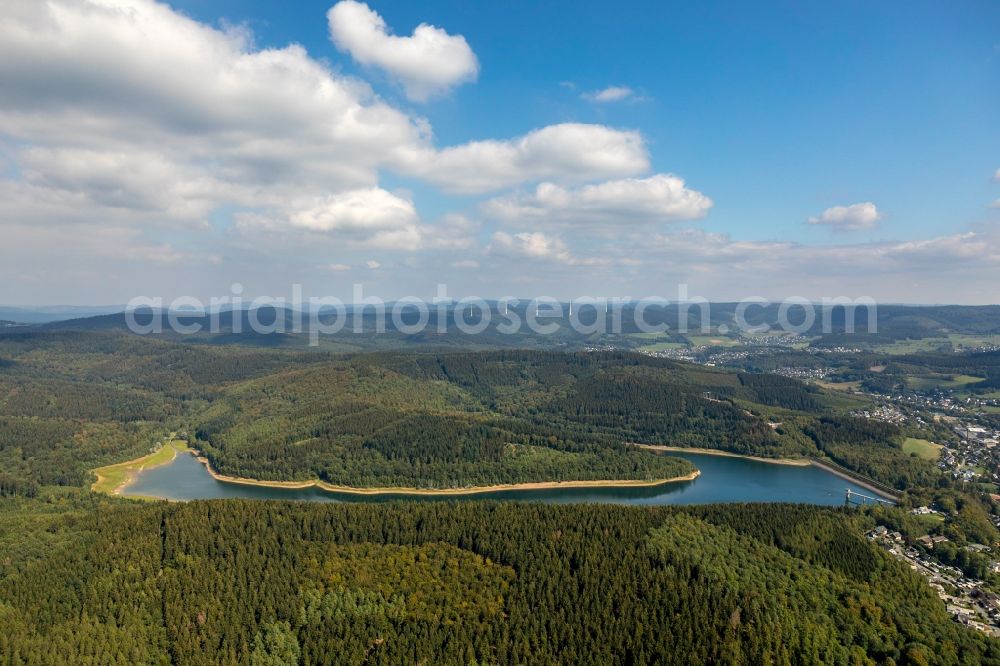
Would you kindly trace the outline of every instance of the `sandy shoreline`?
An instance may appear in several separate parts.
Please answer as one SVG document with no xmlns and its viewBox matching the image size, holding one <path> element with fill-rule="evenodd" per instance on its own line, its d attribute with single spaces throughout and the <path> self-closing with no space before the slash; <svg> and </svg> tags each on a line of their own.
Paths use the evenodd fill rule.
<svg viewBox="0 0 1000 666">
<path fill-rule="evenodd" d="M 96 477 L 96 481 L 91 484 L 91 489 L 95 491 L 108 477 L 100 471 L 112 468 L 123 468 L 125 472 L 124 479 L 111 491 L 111 495 L 122 495 L 124 490 L 133 483 L 142 471 L 171 463 L 175 460 L 179 450 L 171 444 L 164 444 L 173 450 L 169 460 L 158 461 L 149 465 L 146 461 L 158 454 L 159 450 L 132 460 L 103 467 L 92 470 Z M 139 468 L 132 468 L 137 464 Z"/>
<path fill-rule="evenodd" d="M 687 475 L 671 478 L 647 481 L 643 480 L 584 480 L 529 482 L 514 484 L 499 484 L 487 486 L 474 486 L 462 488 L 428 489 L 409 487 L 382 487 L 364 488 L 334 485 L 318 480 L 296 482 L 292 481 L 268 481 L 223 475 L 213 469 L 206 458 L 201 455 L 195 458 L 204 465 L 211 476 L 220 482 L 253 486 L 288 489 L 303 489 L 315 487 L 328 492 L 361 495 L 378 495 L 389 494 L 434 496 L 465 495 L 516 490 L 538 490 L 568 488 L 611 487 L 648 487 L 677 482 L 692 481 L 700 475 L 700 470 L 695 470 Z"/>
<path fill-rule="evenodd" d="M 766 463 L 793 466 L 808 466 L 813 463 L 808 459 L 776 458 L 768 458 L 734 453 L 720 450 L 689 447 L 681 447 L 662 445 L 655 445 L 634 443 L 630 443 L 631 445 L 642 449 L 662 452 L 685 453 L 689 453 L 727 457 L 741 458 Z"/>
</svg>

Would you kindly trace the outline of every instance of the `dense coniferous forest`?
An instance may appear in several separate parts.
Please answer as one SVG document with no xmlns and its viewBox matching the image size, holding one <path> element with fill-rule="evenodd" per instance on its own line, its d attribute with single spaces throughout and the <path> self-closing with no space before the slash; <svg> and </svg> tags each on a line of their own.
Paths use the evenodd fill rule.
<svg viewBox="0 0 1000 666">
<path fill-rule="evenodd" d="M 825 456 L 901 489 L 935 472 L 933 465 L 902 455 L 898 430 L 838 415 L 815 389 L 788 378 L 722 371 L 628 353 L 505 352 L 363 355 L 337 365 L 323 364 L 287 373 L 272 374 L 228 393 L 204 413 L 197 432 L 200 445 L 215 468 L 230 475 L 285 479 L 318 478 L 340 485 L 361 477 L 374 485 L 430 485 L 507 483 L 536 478 L 655 478 L 666 471 L 627 445 L 637 443 L 714 448 L 758 456 Z M 854 443 L 861 445 L 859 455 L 842 455 Z M 821 424 L 840 424 L 828 433 Z"/>
<path fill-rule="evenodd" d="M 185 425 L 187 416 L 196 412 L 229 384 L 300 362 L 322 361 L 323 355 L 274 354 L 233 348 L 220 351 L 170 344 L 119 334 L 29 333 L 15 329 L 0 333 L 0 468 L 3 478 L 0 488 L 2 495 L 32 494 L 40 485 L 85 486 L 92 480 L 91 468 L 125 460 L 147 453 L 168 430 Z"/>
<path fill-rule="evenodd" d="M 847 416 L 841 397 L 787 378 L 712 368 L 623 352 L 581 353 L 522 351 L 336 354 L 253 347 L 188 344 L 104 332 L 14 331 L 0 336 L 0 664 L 27 664 L 728 663 L 939 664 L 1000 663 L 999 643 L 956 625 L 924 581 L 860 536 L 876 520 L 908 531 L 904 511 L 855 512 L 789 505 L 658 508 L 443 502 L 337 506 L 272 502 L 221 501 L 174 504 L 123 501 L 87 493 L 95 467 L 144 455 L 170 432 L 189 439 L 223 473 L 269 479 L 321 479 L 344 485 L 448 487 L 554 479 L 661 479 L 688 472 L 688 462 L 638 449 L 633 443 L 708 447 L 761 456 L 820 457 L 918 496 L 934 491 L 937 504 L 957 503 L 948 531 L 955 543 L 994 542 L 997 534 L 981 505 L 933 488 L 934 464 L 903 454 L 898 428 Z M 977 571 L 986 565 L 954 551 L 955 565 Z"/>
<path fill-rule="evenodd" d="M 4 463 L 0 494 L 28 496 L 44 485 L 86 486 L 94 467 L 142 455 L 169 431 L 183 432 L 222 474 L 272 480 L 319 480 L 346 486 L 460 487 L 550 480 L 661 479 L 684 475 L 692 469 L 687 462 L 634 448 L 631 443 L 715 448 L 758 456 L 824 457 L 900 490 L 926 482 L 935 475 L 934 464 L 902 454 L 900 433 L 893 427 L 847 417 L 837 407 L 836 398 L 794 379 L 711 368 L 625 352 L 573 353 L 530 351 L 387 353 L 353 355 L 175 343 L 107 332 L 14 331 L 0 335 L 0 462 Z"/>
<path fill-rule="evenodd" d="M 932 465 L 901 455 L 899 432 L 857 421 L 828 443 L 815 437 L 816 411 L 832 422 L 842 418 L 824 406 L 823 396 L 802 383 L 787 378 L 721 371 L 628 353 L 508 352 L 368 355 L 267 376 L 228 392 L 202 414 L 197 431 L 200 447 L 216 469 L 232 475 L 281 479 L 319 478 L 335 484 L 404 485 L 436 486 L 505 483 L 540 479 L 663 478 L 671 469 L 628 446 L 630 442 L 713 448 L 760 456 L 831 456 L 835 446 L 872 443 L 872 456 L 834 458 L 841 464 L 903 489 L 919 476 L 935 473 Z M 783 428 L 769 425 L 772 418 L 782 422 Z M 875 464 L 896 459 L 898 466 Z"/>
<path fill-rule="evenodd" d="M 717 663 L 932 664 L 1000 663 L 1000 643 L 951 622 L 943 606 L 922 579 L 859 535 L 868 519 L 857 513 L 803 506 L 740 505 L 647 509 L 615 506 L 566 506 L 508 503 L 427 503 L 327 505 L 228 500 L 172 505 L 65 499 L 61 500 L 8 500 L 0 510 L 0 662 L 13 665 L 104 664 L 539 664 Z"/>
</svg>

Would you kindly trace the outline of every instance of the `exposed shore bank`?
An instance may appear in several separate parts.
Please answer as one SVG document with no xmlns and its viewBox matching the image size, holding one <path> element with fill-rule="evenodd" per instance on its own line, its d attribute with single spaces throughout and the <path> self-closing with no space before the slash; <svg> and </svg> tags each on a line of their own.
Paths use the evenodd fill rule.
<svg viewBox="0 0 1000 666">
<path fill-rule="evenodd" d="M 508 491 L 612 487 L 650 487 L 671 483 L 691 481 L 699 477 L 700 471 L 696 469 L 688 474 L 672 478 L 652 480 L 581 480 L 531 482 L 457 488 L 430 489 L 411 487 L 375 487 L 369 488 L 334 485 L 319 480 L 303 481 L 271 481 L 223 475 L 212 468 L 207 458 L 197 455 L 194 450 L 190 451 L 214 479 L 226 483 L 241 485 L 293 490 L 297 489 L 318 488 L 327 492 L 360 495 L 456 496 Z M 132 476 L 123 488 L 133 481 Z"/>
</svg>

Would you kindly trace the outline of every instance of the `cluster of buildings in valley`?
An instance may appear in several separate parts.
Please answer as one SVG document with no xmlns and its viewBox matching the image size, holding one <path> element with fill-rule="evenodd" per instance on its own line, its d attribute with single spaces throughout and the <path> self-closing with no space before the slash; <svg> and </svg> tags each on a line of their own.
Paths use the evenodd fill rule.
<svg viewBox="0 0 1000 666">
<path fill-rule="evenodd" d="M 939 466 L 944 470 L 951 473 L 953 477 L 967 482 L 981 479 L 996 482 L 1000 481 L 1000 452 L 997 447 L 1000 442 L 1000 431 L 978 425 L 965 419 L 950 417 L 951 425 L 959 438 L 957 442 L 948 444 L 942 451 Z"/>
<path fill-rule="evenodd" d="M 859 354 L 865 352 L 865 349 L 857 347 L 835 346 L 833 347 L 821 347 L 811 348 L 810 351 L 814 351 L 818 353 L 852 354 Z"/>
<path fill-rule="evenodd" d="M 635 350 L 639 352 L 653 357 L 692 362 L 702 362 L 706 347 L 677 347 L 675 348 L 653 350 L 641 349 Z"/>
<path fill-rule="evenodd" d="M 889 531 L 882 525 L 867 533 L 869 539 L 879 544 L 895 557 L 905 562 L 915 571 L 922 575 L 945 603 L 949 612 L 956 621 L 1000 638 L 1000 597 L 986 589 L 982 581 L 966 577 L 958 568 L 940 564 L 926 553 L 937 544 L 948 539 L 942 536 L 933 537 L 925 536 L 917 540 L 924 552 L 913 545 L 907 544 L 901 533 Z M 990 551 L 987 546 L 972 545 L 967 548 Z M 925 509 L 934 513 L 925 506 L 915 512 Z"/>
<path fill-rule="evenodd" d="M 785 367 L 776 369 L 774 373 L 782 376 L 804 380 L 822 380 L 829 376 L 833 370 L 826 368 L 802 367 Z"/>
<path fill-rule="evenodd" d="M 761 338 L 750 338 L 742 339 L 742 346 L 722 347 L 711 345 L 688 346 L 668 349 L 638 349 L 637 351 L 651 356 L 681 360 L 709 365 L 724 365 L 743 366 L 747 360 L 755 357 L 770 356 L 777 352 L 791 351 L 795 343 L 808 341 L 798 336 L 766 336 Z M 850 354 L 863 353 L 863 348 L 839 347 L 806 348 L 800 351 L 818 356 L 826 354 Z M 825 368 L 798 368 L 806 373 L 801 378 L 820 379 L 827 377 L 833 371 Z M 777 374 L 782 374 L 782 370 L 775 370 Z"/>
<path fill-rule="evenodd" d="M 954 479 L 965 482 L 983 481 L 1000 482 L 1000 431 L 979 425 L 967 414 L 960 416 L 935 413 L 930 419 L 948 423 L 957 437 L 943 445 L 937 466 L 943 471 L 950 474 Z M 919 427 L 928 425 L 924 417 L 890 404 L 883 404 L 876 407 L 852 411 L 851 415 L 901 425 L 907 424 Z"/>
<path fill-rule="evenodd" d="M 899 398 L 915 403 L 947 409 L 962 410 L 972 409 L 990 406 L 1000 406 L 1000 399 L 973 395 L 955 397 L 952 390 L 933 389 L 927 393 L 919 393 L 915 392 L 904 394 Z"/>
<path fill-rule="evenodd" d="M 655 357 L 686 361 L 710 366 L 723 365 L 741 366 L 748 359 L 753 357 L 766 356 L 773 353 L 773 348 L 760 346 L 756 347 L 746 347 L 724 348 L 709 346 L 694 346 L 657 350 L 638 349 L 639 352 Z"/>
<path fill-rule="evenodd" d="M 907 415 L 900 409 L 892 405 L 883 404 L 868 408 L 855 410 L 851 412 L 851 416 L 876 420 L 888 423 L 901 424 L 907 421 Z"/>
<path fill-rule="evenodd" d="M 961 409 L 961 404 L 948 394 L 937 392 L 928 394 L 910 391 L 904 392 L 881 393 L 869 390 L 866 394 L 872 397 L 879 398 L 896 403 L 904 403 L 911 406 L 928 409 L 947 410 Z"/>
<path fill-rule="evenodd" d="M 765 356 L 780 352 L 786 352 L 798 348 L 804 352 L 817 355 L 832 354 L 856 354 L 864 352 L 862 348 L 841 346 L 829 347 L 814 347 L 800 348 L 811 340 L 803 336 L 793 335 L 768 335 L 763 336 L 740 338 L 738 346 L 700 345 L 681 346 L 667 349 L 636 349 L 641 353 L 656 357 L 687 361 L 709 365 L 741 365 L 743 361 L 756 356 Z M 624 348 L 619 345 L 609 344 L 607 345 L 594 345 L 586 347 L 586 351 L 607 351 Z M 813 375 L 806 375 L 805 378 L 818 378 Z M 824 378 L 831 371 L 825 371 Z"/>
<path fill-rule="evenodd" d="M 800 344 L 808 344 L 810 339 L 803 336 L 795 335 L 766 335 L 764 336 L 752 337 L 744 339 L 747 345 L 761 347 L 788 347 Z"/>
<path fill-rule="evenodd" d="M 880 401 L 876 406 L 851 411 L 852 416 L 868 418 L 899 425 L 910 425 L 921 428 L 929 425 L 928 421 L 946 424 L 955 435 L 943 444 L 938 464 L 942 470 L 951 474 L 953 478 L 964 482 L 981 481 L 1000 482 L 1000 430 L 982 425 L 972 400 L 961 400 L 953 398 L 949 392 L 934 390 L 927 393 L 910 391 L 904 392 L 882 393 L 867 391 L 866 395 Z"/>
</svg>

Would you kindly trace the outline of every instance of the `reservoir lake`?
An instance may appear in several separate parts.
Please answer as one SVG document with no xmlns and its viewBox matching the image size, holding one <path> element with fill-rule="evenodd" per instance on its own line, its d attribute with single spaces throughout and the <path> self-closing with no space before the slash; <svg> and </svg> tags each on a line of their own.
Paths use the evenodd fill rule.
<svg viewBox="0 0 1000 666">
<path fill-rule="evenodd" d="M 121 492 L 125 496 L 143 496 L 174 500 L 216 499 L 229 498 L 297 500 L 336 502 L 381 502 L 394 500 L 425 501 L 512 500 L 557 503 L 585 502 L 642 505 L 697 504 L 736 502 L 785 502 L 830 505 L 844 504 L 846 490 L 870 496 L 875 494 L 850 481 L 818 467 L 776 464 L 743 458 L 705 454 L 673 452 L 669 454 L 691 461 L 702 473 L 696 480 L 641 487 L 562 488 L 539 490 L 509 490 L 462 495 L 417 495 L 395 494 L 362 495 L 327 491 L 314 487 L 299 489 L 276 488 L 236 484 L 217 480 L 194 455 L 180 453 L 171 463 L 143 471 Z"/>
</svg>

